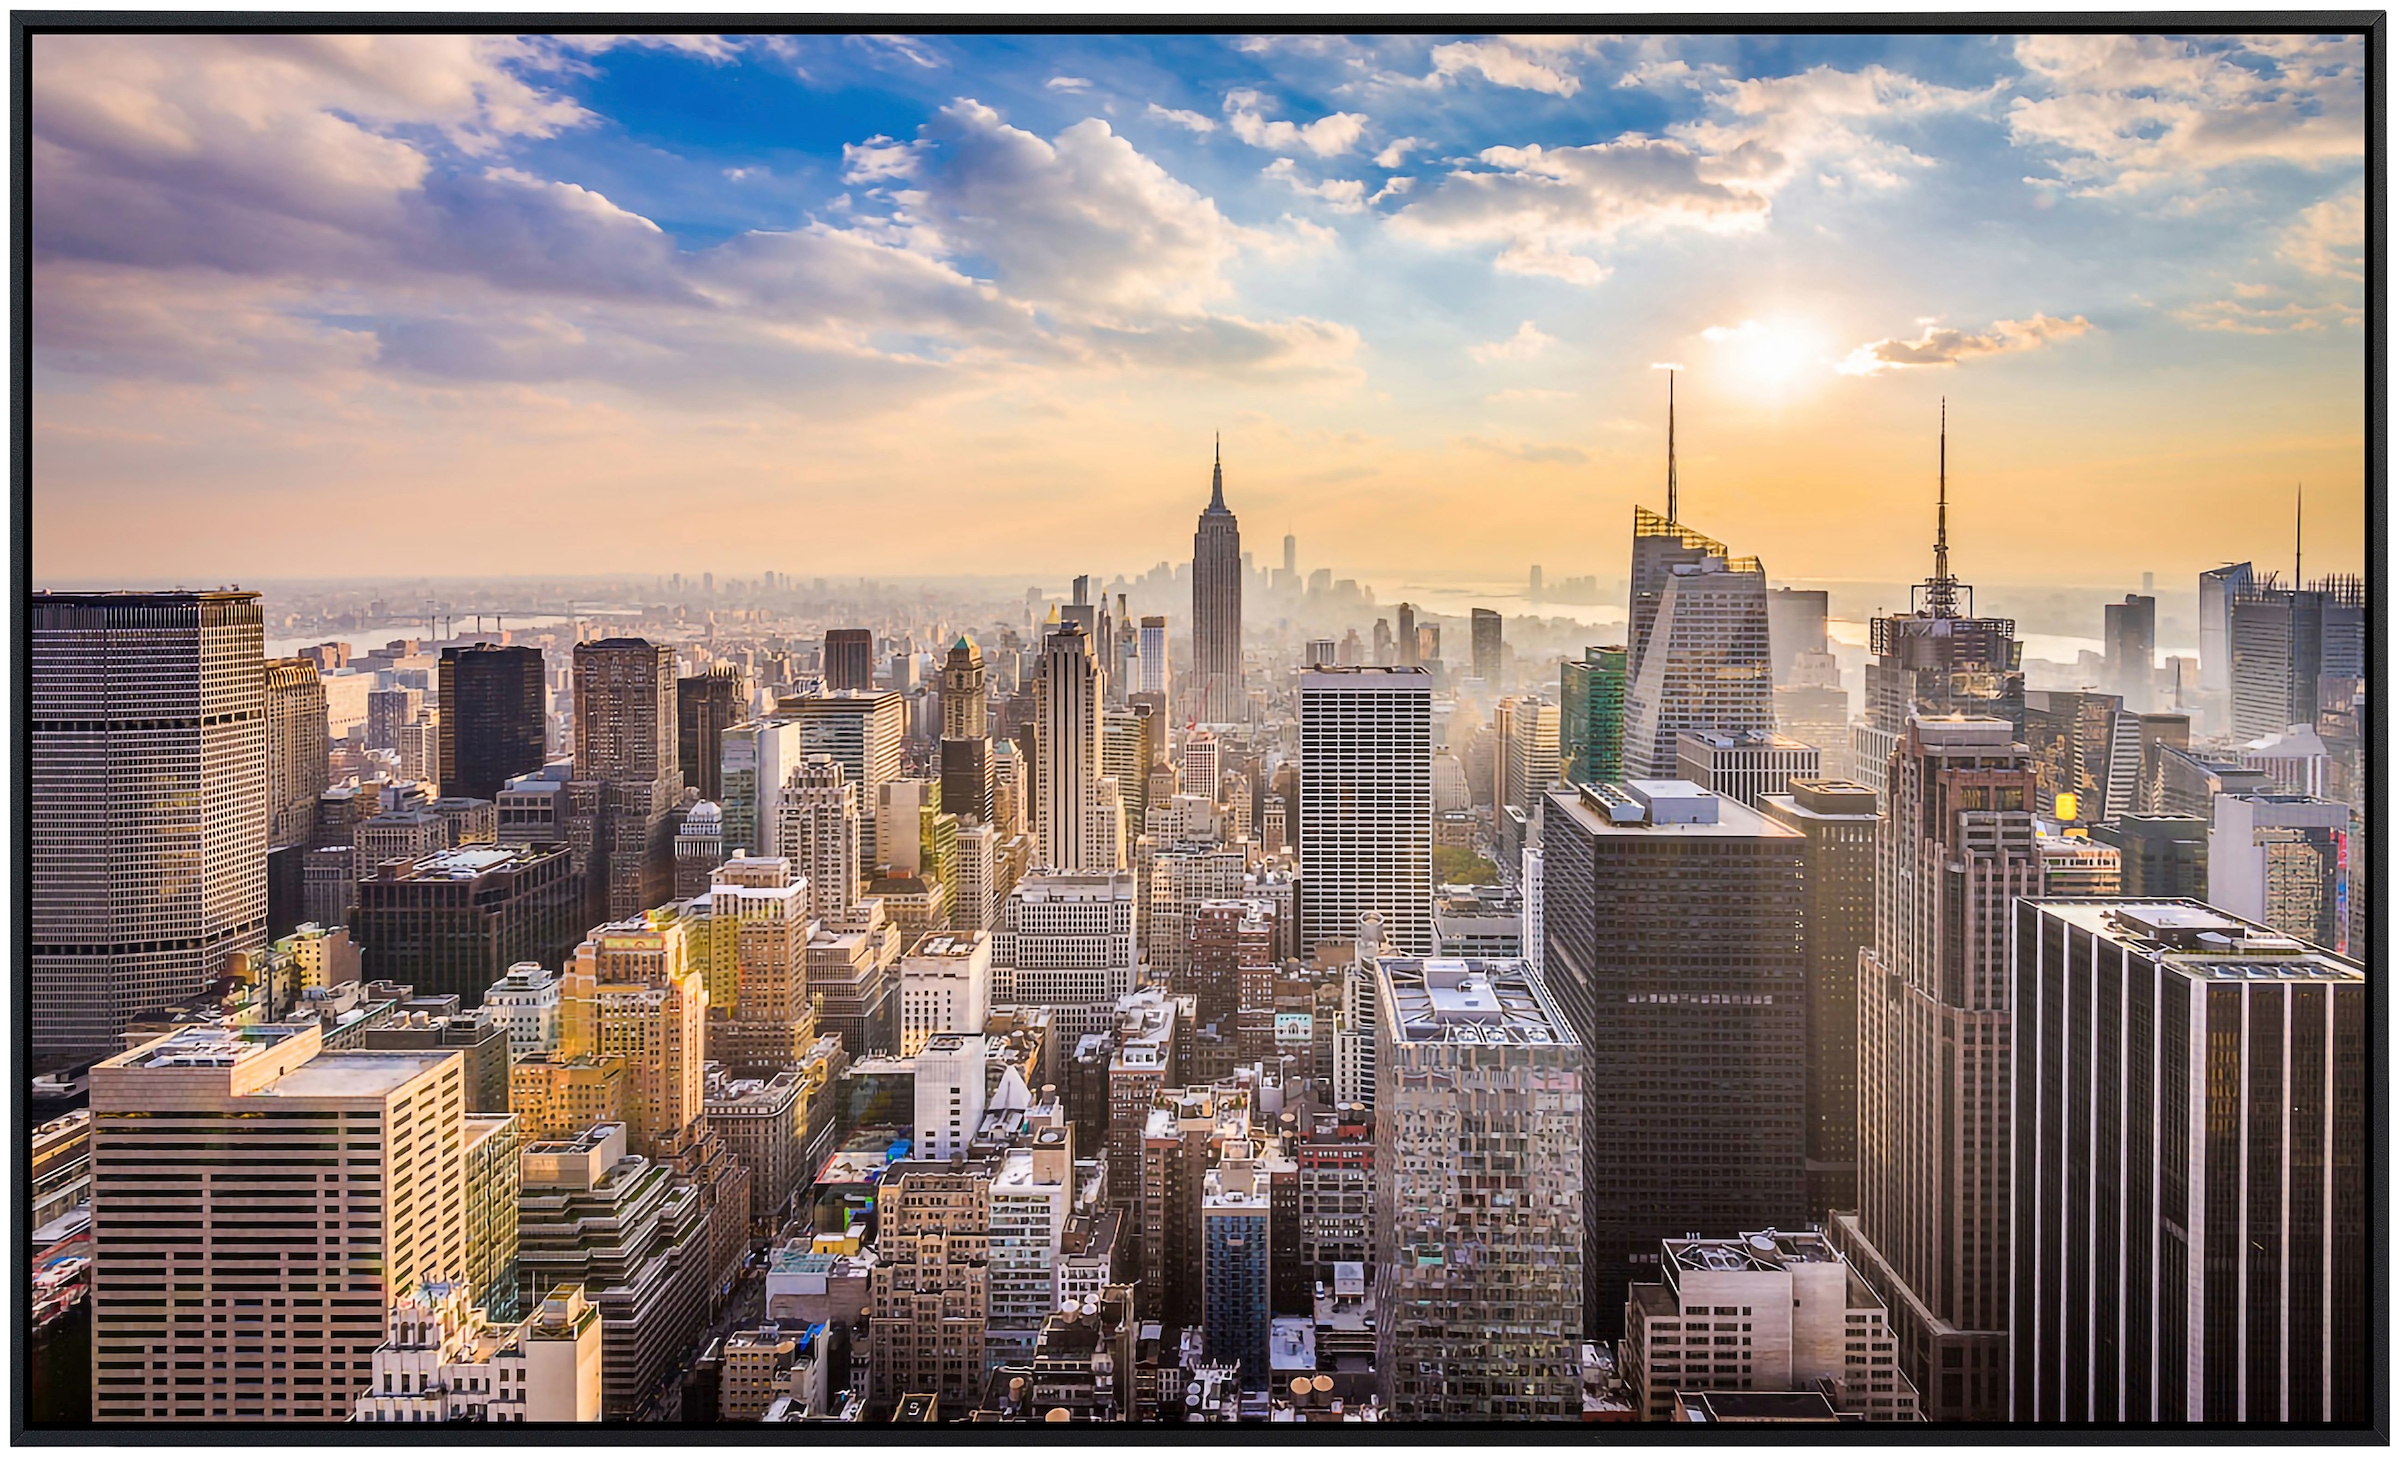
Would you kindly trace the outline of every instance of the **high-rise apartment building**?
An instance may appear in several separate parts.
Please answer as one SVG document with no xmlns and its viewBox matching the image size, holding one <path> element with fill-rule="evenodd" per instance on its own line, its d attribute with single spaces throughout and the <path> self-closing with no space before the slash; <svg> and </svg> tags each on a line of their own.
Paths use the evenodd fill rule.
<svg viewBox="0 0 2400 1457">
<path fill-rule="evenodd" d="M 359 945 L 364 977 L 412 986 L 422 996 L 455 996 L 471 1008 L 518 963 L 560 966 L 584 932 L 584 894 L 569 851 L 564 845 L 479 845 L 379 863 L 357 886 L 358 903 L 349 920 L 350 937 Z"/>
<path fill-rule="evenodd" d="M 715 802 L 721 794 L 724 731 L 747 717 L 748 689 L 738 668 L 721 664 L 705 673 L 677 679 L 678 762 L 686 786 L 696 790 L 702 800 Z"/>
<path fill-rule="evenodd" d="M 1363 912 L 1382 915 L 1387 945 L 1397 953 L 1422 955 L 1431 952 L 1432 828 L 1431 675 L 1418 666 L 1314 670 L 1300 675 L 1301 757 L 1306 776 L 1300 811 L 1300 842 L 1306 876 L 1301 897 L 1299 956 L 1309 958 L 1320 944 L 1351 939 Z"/>
<path fill-rule="evenodd" d="M 2007 940 L 2011 901 L 2044 892 L 2033 821 L 2035 770 L 2006 719 L 1912 716 L 1893 759 L 1878 853 L 1875 938 L 1859 969 L 1859 1211 L 1834 1219 L 1832 1237 L 1889 1307 L 1903 1363 L 1931 1420 L 1997 1420 L 2006 1412 L 2011 1021 Z"/>
<path fill-rule="evenodd" d="M 1680 538 L 1703 549 L 1697 561 L 1674 561 L 1659 575 L 1655 611 L 1643 633 L 1626 691 L 1624 751 L 1628 778 L 1663 779 L 1676 774 L 1676 736 L 1692 730 L 1736 734 L 1773 728 L 1773 691 L 1763 567 L 1755 557 L 1732 557 L 1722 545 L 1683 531 Z"/>
<path fill-rule="evenodd" d="M 1544 983 L 1580 1044 L 1589 1086 L 1621 1091 L 1622 1098 L 1586 1100 L 1583 1134 L 1586 1330 L 1595 1339 L 1614 1339 L 1629 1283 L 1647 1276 L 1661 1239 L 1702 1227 L 1799 1225 L 1805 1214 L 1806 1005 L 1804 835 L 1738 803 L 1676 779 L 1552 790 L 1543 818 Z"/>
<path fill-rule="evenodd" d="M 2013 1270 L 2009 1418 L 2018 1422 L 2149 1423 L 2364 1423 L 2372 1410 L 2369 1146 L 2372 1072 L 2366 978 L 2358 965 L 2195 901 L 2026 900 L 2013 910 L 2014 1026 Z"/>
<path fill-rule="evenodd" d="M 778 799 L 778 816 L 769 839 L 776 855 L 790 862 L 811 889 L 811 915 L 828 926 L 842 921 L 858 897 L 861 823 L 856 785 L 847 779 L 843 766 L 828 756 L 816 756 L 792 768 Z"/>
<path fill-rule="evenodd" d="M 1373 1226 L 1383 1259 L 1376 1271 L 1376 1369 L 1386 1410 L 1398 1421 L 1573 1419 L 1581 1415 L 1580 1354 L 1584 1321 L 1583 1049 L 1572 1027 L 1523 963 L 1382 958 L 1373 967 L 1376 1002 Z"/>
<path fill-rule="evenodd" d="M 440 702 L 438 776 L 444 795 L 496 800 L 511 778 L 540 770 L 545 762 L 545 678 L 542 652 L 530 647 L 478 644 L 444 648 L 438 670 Z"/>
<path fill-rule="evenodd" d="M 989 1313 L 990 1165 L 951 1167 L 915 1163 L 888 1172 L 878 1201 L 882 1220 L 878 1260 L 872 1272 L 869 1311 L 871 1401 L 880 1409 L 896 1405 L 904 1395 L 923 1392 L 956 1409 L 970 1406 L 982 1392 Z"/>
<path fill-rule="evenodd" d="M 318 799 L 330 785 L 325 687 L 313 662 L 302 658 L 266 660 L 263 696 L 267 761 L 268 845 L 276 849 L 305 844 L 314 826 Z"/>
<path fill-rule="evenodd" d="M 576 736 L 574 773 L 577 781 L 590 786 L 591 849 L 585 871 L 600 882 L 586 887 L 593 903 L 619 919 L 667 900 L 672 888 L 672 840 L 668 814 L 681 799 L 682 781 L 677 761 L 677 697 L 673 648 L 629 637 L 577 643 L 574 651 Z"/>
<path fill-rule="evenodd" d="M 389 1307 L 421 1280 L 465 1275 L 467 1212 L 485 1192 L 468 1188 L 471 1148 L 511 1126 L 509 1118 L 474 1119 L 464 1111 L 462 1055 L 451 1051 L 325 1051 L 316 1023 L 191 1027 L 104 1060 L 91 1073 L 94 1260 L 90 1295 L 95 1333 L 93 1417 L 99 1421 L 344 1421 L 365 1387 Z"/>
<path fill-rule="evenodd" d="M 866 692 L 874 689 L 873 676 L 874 634 L 870 629 L 830 629 L 825 633 L 823 645 L 823 672 L 825 687 L 828 692 Z"/>
<path fill-rule="evenodd" d="M 1757 807 L 1768 819 L 1802 834 L 1802 925 L 1806 975 L 1805 1091 L 1803 1106 L 1806 1213 L 1820 1223 L 1833 1212 L 1857 1207 L 1858 1123 L 1858 972 L 1860 951 L 1873 943 L 1876 863 L 1880 825 L 1878 796 L 1863 785 L 1838 780 L 1798 779 L 1784 793 L 1763 795 Z"/>
<path fill-rule="evenodd" d="M 36 1058 L 112 1051 L 131 1015 L 190 1000 L 222 969 L 227 953 L 264 946 L 268 933 L 268 763 L 262 611 L 254 591 L 33 593 L 29 614 L 28 906 L 31 1039 Z"/>
<path fill-rule="evenodd" d="M 1564 765 L 1565 783 L 1617 782 L 1624 777 L 1623 758 L 1624 699 L 1627 650 L 1618 646 L 1586 646 L 1582 661 L 1564 661 L 1561 666 L 1559 749 Z"/>
<path fill-rule="evenodd" d="M 1099 668 L 1092 656 L 1090 639 L 1071 622 L 1046 637 L 1036 681 L 1036 751 L 1033 763 L 1034 826 L 1042 865 L 1068 871 L 1085 869 L 1092 836 L 1086 832 L 1093 785 L 1101 775 Z"/>
<path fill-rule="evenodd" d="M 1277 1255 L 1272 1238 L 1269 1174 L 1248 1143 L 1238 1142 L 1227 1148 L 1216 1166 L 1205 1173 L 1200 1194 L 1200 1238 L 1203 1350 L 1207 1360 L 1239 1366 L 1243 1389 L 1266 1388 L 1270 1383 L 1271 1281 Z"/>
<path fill-rule="evenodd" d="M 1704 1392 L 1821 1393 L 1836 1412 L 1867 1421 L 1916 1421 L 1918 1394 L 1898 1366 L 1885 1306 L 1819 1232 L 1766 1230 L 1735 1238 L 1664 1238 L 1654 1259 L 1661 1278 L 1633 1285 L 1624 1312 L 1624 1374 L 1641 1421 L 1676 1421 L 1679 1395 Z"/>
<path fill-rule="evenodd" d="M 1221 447 L 1212 477 L 1212 499 L 1199 518 L 1195 532 L 1192 570 L 1193 614 L 1192 704 L 1187 716 L 1196 722 L 1231 723 L 1247 718 L 1247 698 L 1242 659 L 1242 619 L 1243 567 L 1238 519 L 1223 502 Z"/>
<path fill-rule="evenodd" d="M 828 756 L 843 768 L 845 782 L 855 786 L 860 817 L 859 872 L 870 876 L 882 858 L 872 811 L 879 802 L 882 786 L 901 775 L 906 712 L 902 696 L 896 692 L 830 691 L 823 696 L 783 701 L 778 711 L 796 717 L 802 726 L 801 750 L 807 757 Z"/>
</svg>

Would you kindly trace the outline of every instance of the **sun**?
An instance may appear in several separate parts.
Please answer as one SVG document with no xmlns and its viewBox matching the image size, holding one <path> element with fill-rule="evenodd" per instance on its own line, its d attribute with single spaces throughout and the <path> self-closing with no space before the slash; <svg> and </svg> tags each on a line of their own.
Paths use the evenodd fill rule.
<svg viewBox="0 0 2400 1457">
<path fill-rule="evenodd" d="M 1717 326 L 1703 330 L 1701 337 L 1716 348 L 1712 357 L 1727 385 L 1780 400 L 1821 383 L 1830 373 L 1832 361 L 1825 333 L 1807 322 L 1785 318 L 1748 319 L 1733 327 Z"/>
</svg>

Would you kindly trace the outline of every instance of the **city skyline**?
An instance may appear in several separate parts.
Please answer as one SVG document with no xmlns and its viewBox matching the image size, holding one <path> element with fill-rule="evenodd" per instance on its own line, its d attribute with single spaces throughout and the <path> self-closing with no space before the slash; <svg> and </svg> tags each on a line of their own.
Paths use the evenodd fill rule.
<svg viewBox="0 0 2400 1457">
<path fill-rule="evenodd" d="M 1931 537 L 1935 399 L 1951 396 L 1951 526 L 1971 580 L 2103 584 L 2145 570 L 2169 581 L 2248 554 L 2307 482 L 2311 570 L 2356 571 L 2364 561 L 2363 50 L 2356 38 L 1876 37 L 37 37 L 33 43 L 35 565 L 44 577 L 258 576 L 306 557 L 315 493 L 400 491 L 438 517 L 472 509 L 496 529 L 448 542 L 429 571 L 644 571 L 662 559 L 840 575 L 975 571 L 996 558 L 1063 575 L 1076 564 L 1048 523 L 1063 509 L 1137 561 L 1177 558 L 1212 430 L 1226 433 L 1227 502 L 1261 538 L 1335 544 L 1345 575 L 1612 573 L 1627 506 L 1664 506 L 1663 362 L 1682 365 L 1681 516 L 1762 556 L 1771 578 L 1917 577 Z M 887 527 L 899 494 L 963 528 L 915 542 Z M 616 520 L 666 498 L 677 504 L 638 534 Z M 728 518 L 755 562 L 711 544 Z"/>
</svg>

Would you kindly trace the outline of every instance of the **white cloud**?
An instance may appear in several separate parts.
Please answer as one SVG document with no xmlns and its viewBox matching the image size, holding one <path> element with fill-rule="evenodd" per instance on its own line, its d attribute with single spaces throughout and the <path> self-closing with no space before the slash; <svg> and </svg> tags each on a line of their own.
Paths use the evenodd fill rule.
<svg viewBox="0 0 2400 1457">
<path fill-rule="evenodd" d="M 1293 159 L 1284 157 L 1276 159 L 1260 171 L 1261 175 L 1286 185 L 1301 195 L 1317 198 L 1329 204 L 1336 212 L 1355 213 L 1364 211 L 1366 202 L 1364 181 L 1353 179 L 1330 179 L 1313 184 L 1301 176 Z"/>
<path fill-rule="evenodd" d="M 1750 191 L 1733 189 L 1701 176 L 1699 155 L 1677 141 L 1629 136 L 1618 141 L 1582 147 L 1494 147 L 1480 154 L 1487 170 L 1452 170 L 1429 195 L 1398 210 L 1391 224 L 1400 235 L 1444 247 L 1501 243 L 1497 266 L 1506 271 L 1552 276 L 1583 284 L 1601 282 L 1610 270 L 1578 250 L 1604 245 L 1628 229 L 1686 229 L 1723 233 L 1762 226 L 1768 203 Z"/>
<path fill-rule="evenodd" d="M 842 145 L 843 163 L 842 181 L 850 185 L 864 185 L 914 176 L 917 164 L 916 149 L 910 144 L 896 141 L 888 136 L 876 135 L 861 143 Z"/>
<path fill-rule="evenodd" d="M 1258 91 L 1244 88 L 1229 92 L 1223 101 L 1230 129 L 1243 142 L 1263 149 L 1285 151 L 1306 150 L 1320 157 L 1338 156 L 1350 150 L 1363 136 L 1369 118 L 1359 113 L 1336 112 L 1304 125 L 1282 120 L 1267 121 L 1262 114 L 1273 104 Z"/>
<path fill-rule="evenodd" d="M 847 42 L 878 57 L 900 60 L 924 69 L 940 69 L 946 63 L 921 39 L 906 36 L 883 34 L 860 34 L 844 37 Z"/>
<path fill-rule="evenodd" d="M 1514 36 L 1485 40 L 1455 42 L 1437 46 L 1431 51 L 1432 72 L 1424 79 L 1437 85 L 1471 73 L 1499 86 L 1569 97 L 1580 91 L 1581 80 L 1559 62 L 1568 57 L 1587 53 L 1599 47 L 1599 37 L 1569 36 Z"/>
<path fill-rule="evenodd" d="M 2357 37 L 2211 37 L 2045 35 L 2020 38 L 2015 51 L 2032 93 L 2013 100 L 2007 119 L 2012 142 L 2045 155 L 2057 178 L 2079 195 L 2105 195 L 2201 188 L 2218 171 L 2247 164 L 2274 163 L 2314 168 L 2353 163 L 2365 153 L 2363 42 Z"/>
<path fill-rule="evenodd" d="M 722 169 L 722 173 L 728 180 L 739 183 L 771 175 L 771 169 L 761 166 L 731 167 Z"/>
<path fill-rule="evenodd" d="M 1429 147 L 1433 144 L 1425 138 L 1410 136 L 1396 139 L 1385 146 L 1373 159 L 1375 166 L 1386 169 L 1395 169 L 1404 165 L 1407 155 L 1412 151 Z"/>
<path fill-rule="evenodd" d="M 1185 128 L 1197 134 L 1205 135 L 1218 129 L 1218 122 L 1213 118 L 1190 110 L 1170 109 L 1153 102 L 1147 106 L 1146 116 Z"/>
<path fill-rule="evenodd" d="M 1873 375 L 1896 369 L 1954 366 L 1972 359 L 2030 351 L 2089 332 L 2094 327 L 2081 315 L 2063 319 L 2037 313 L 2025 321 L 2000 320 L 1982 334 L 1929 326 L 1917 340 L 1882 339 L 1859 346 L 1836 367 L 1841 374 Z"/>
<path fill-rule="evenodd" d="M 1093 84 L 1088 78 L 1062 75 L 1049 78 L 1044 84 L 1048 89 L 1075 93 L 1087 92 Z"/>
<path fill-rule="evenodd" d="M 1553 337 L 1542 333 L 1531 320 L 1522 321 L 1516 332 L 1506 340 L 1470 346 L 1467 352 L 1477 363 L 1488 364 L 1496 362 L 1529 360 L 1539 355 L 1549 346 L 1559 342 Z"/>
<path fill-rule="evenodd" d="M 2363 187 L 2355 187 L 2305 208 L 2296 221 L 2282 232 L 2276 256 L 2312 275 L 2363 282 L 2364 272 L 2365 219 Z"/>
<path fill-rule="evenodd" d="M 1942 87 L 1876 64 L 1849 73 L 1822 66 L 1794 75 L 1737 80 L 1718 73 L 1696 73 L 1691 83 L 1700 90 L 1708 112 L 1703 118 L 1669 127 L 1669 132 L 1707 156 L 1700 175 L 1728 186 L 1770 196 L 1797 177 L 1822 173 L 1883 189 L 1900 185 L 1906 170 L 1933 166 L 1932 160 L 1876 133 L 1875 128 L 1900 120 L 1979 111 L 1991 106 L 1997 91 Z"/>
</svg>

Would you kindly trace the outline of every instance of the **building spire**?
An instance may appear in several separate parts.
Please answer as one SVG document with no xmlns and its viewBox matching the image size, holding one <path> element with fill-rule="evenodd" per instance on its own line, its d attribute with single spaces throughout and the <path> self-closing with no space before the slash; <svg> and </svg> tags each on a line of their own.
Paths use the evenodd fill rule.
<svg viewBox="0 0 2400 1457">
<path fill-rule="evenodd" d="M 1956 582 L 1950 571 L 1947 541 L 1946 431 L 1946 395 L 1941 404 L 1938 464 L 1937 531 L 1934 553 L 1935 561 L 1933 577 L 1926 583 L 1926 601 L 1929 615 L 1938 618 L 1956 617 Z"/>
<path fill-rule="evenodd" d="M 1674 384 L 1676 370 L 1669 368 L 1669 409 L 1667 447 L 1667 519 L 1670 525 L 1678 522 L 1675 441 Z"/>
<path fill-rule="evenodd" d="M 1216 434 L 1215 461 L 1212 485 L 1212 499 L 1209 509 L 1220 511 L 1226 510 L 1222 490 L 1221 431 Z"/>
</svg>

